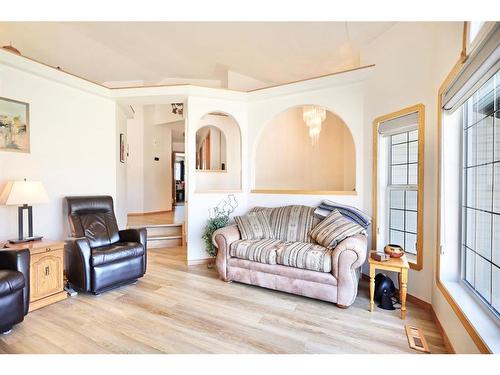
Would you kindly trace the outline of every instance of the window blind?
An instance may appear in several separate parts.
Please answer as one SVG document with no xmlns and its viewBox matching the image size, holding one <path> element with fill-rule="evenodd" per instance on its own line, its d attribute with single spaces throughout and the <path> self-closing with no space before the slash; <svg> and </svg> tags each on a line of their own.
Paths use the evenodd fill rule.
<svg viewBox="0 0 500 375">
<path fill-rule="evenodd" d="M 487 34 L 479 45 L 474 50 L 468 58 L 460 72 L 451 83 L 447 90 L 443 93 L 443 109 L 453 112 L 457 109 L 475 92 L 499 70 L 500 66 L 500 23 L 496 22 L 495 24 Z"/>
<path fill-rule="evenodd" d="M 400 133 L 413 131 L 418 129 L 418 112 L 414 112 L 403 116 L 382 122 L 379 126 L 378 130 L 380 135 L 387 136 L 392 135 Z"/>
</svg>

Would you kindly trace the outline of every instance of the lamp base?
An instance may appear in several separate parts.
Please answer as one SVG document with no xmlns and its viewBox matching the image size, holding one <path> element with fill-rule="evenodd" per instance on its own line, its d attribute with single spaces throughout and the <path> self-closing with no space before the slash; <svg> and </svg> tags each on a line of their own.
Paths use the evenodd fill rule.
<svg viewBox="0 0 500 375">
<path fill-rule="evenodd" d="M 10 243 L 14 244 L 23 243 L 40 240 L 44 237 L 42 236 L 32 236 L 30 237 L 26 237 L 22 239 L 10 239 L 9 242 Z"/>
</svg>

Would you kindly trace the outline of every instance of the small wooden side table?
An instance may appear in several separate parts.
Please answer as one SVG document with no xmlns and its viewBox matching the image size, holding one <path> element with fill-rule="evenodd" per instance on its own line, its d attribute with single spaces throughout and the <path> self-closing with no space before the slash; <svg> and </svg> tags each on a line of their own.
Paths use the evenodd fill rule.
<svg viewBox="0 0 500 375">
<path fill-rule="evenodd" d="M 376 252 L 375 250 L 370 251 L 369 262 L 370 284 L 370 311 L 372 312 L 374 308 L 374 300 L 375 278 L 376 269 L 398 272 L 400 293 L 401 311 L 401 319 L 405 319 L 406 313 L 406 300 L 408 276 L 409 265 L 405 254 L 399 258 L 391 258 L 384 262 L 377 261 L 371 258 L 371 253 Z"/>
<path fill-rule="evenodd" d="M 30 253 L 30 304 L 29 311 L 32 311 L 67 298 L 67 293 L 64 289 L 64 257 L 63 253 L 64 245 L 63 241 L 40 240 L 16 244 L 6 243 L 4 248 L 15 249 L 29 249 Z"/>
</svg>

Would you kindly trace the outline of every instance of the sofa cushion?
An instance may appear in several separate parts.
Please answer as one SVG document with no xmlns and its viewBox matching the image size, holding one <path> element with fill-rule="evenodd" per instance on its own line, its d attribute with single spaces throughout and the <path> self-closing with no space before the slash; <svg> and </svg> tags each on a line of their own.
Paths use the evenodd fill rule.
<svg viewBox="0 0 500 375">
<path fill-rule="evenodd" d="M 232 243 L 230 247 L 230 256 L 238 258 L 273 265 L 277 264 L 276 261 L 276 246 L 282 243 L 282 241 L 270 239 L 263 239 L 259 240 L 238 240 Z"/>
<path fill-rule="evenodd" d="M 277 263 L 281 265 L 304 269 L 322 272 L 331 272 L 332 268 L 332 258 L 331 256 L 332 250 L 326 248 L 320 245 L 312 243 L 296 242 L 287 242 L 278 245 L 277 252 Z"/>
<path fill-rule="evenodd" d="M 91 259 L 93 266 L 97 266 L 114 262 L 137 257 L 144 255 L 144 247 L 140 243 L 128 242 L 121 243 L 115 243 L 115 244 L 92 249 L 92 255 Z"/>
<path fill-rule="evenodd" d="M 317 243 L 325 247 L 330 248 L 336 247 L 338 243 L 351 236 L 358 234 L 362 234 L 366 235 L 366 232 L 364 228 L 350 220 L 346 219 L 339 211 L 335 209 L 323 220 L 311 230 L 310 235 Z"/>
<path fill-rule="evenodd" d="M 0 297 L 3 296 L 8 295 L 18 290 L 21 290 L 25 285 L 25 279 L 22 273 L 17 271 L 9 270 L 0 270 Z"/>
<path fill-rule="evenodd" d="M 290 242 L 313 242 L 309 235 L 310 230 L 320 221 L 314 214 L 314 208 L 300 205 L 292 205 L 274 208 L 255 207 L 250 212 L 255 212 L 262 211 L 268 215 L 271 229 L 273 233 L 273 238 Z"/>
<path fill-rule="evenodd" d="M 241 238 L 245 240 L 262 239 L 273 239 L 273 234 L 270 227 L 269 222 L 268 216 L 262 211 L 258 211 L 256 212 L 250 212 L 243 216 L 237 216 L 234 218 L 240 232 Z"/>
</svg>

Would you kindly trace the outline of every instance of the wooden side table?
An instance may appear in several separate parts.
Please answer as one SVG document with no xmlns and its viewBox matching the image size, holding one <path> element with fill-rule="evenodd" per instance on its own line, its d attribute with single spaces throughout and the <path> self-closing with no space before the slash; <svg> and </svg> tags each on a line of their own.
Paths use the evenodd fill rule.
<svg viewBox="0 0 500 375">
<path fill-rule="evenodd" d="M 370 284 L 370 311 L 372 312 L 374 308 L 374 300 L 375 278 L 376 269 L 398 272 L 400 293 L 401 311 L 401 319 L 405 319 L 406 313 L 406 300 L 408 276 L 409 265 L 405 254 L 399 258 L 391 258 L 387 261 L 383 262 L 377 261 L 371 258 L 371 253 L 376 252 L 375 250 L 370 251 L 369 262 Z"/>
<path fill-rule="evenodd" d="M 22 249 L 27 248 L 30 252 L 30 304 L 29 311 L 32 311 L 67 298 L 67 293 L 64 289 L 64 257 L 63 253 L 64 245 L 64 241 L 39 240 L 41 241 L 33 241 L 25 243 L 13 244 L 9 243 L 5 244 L 5 248 L 16 249 Z"/>
</svg>

